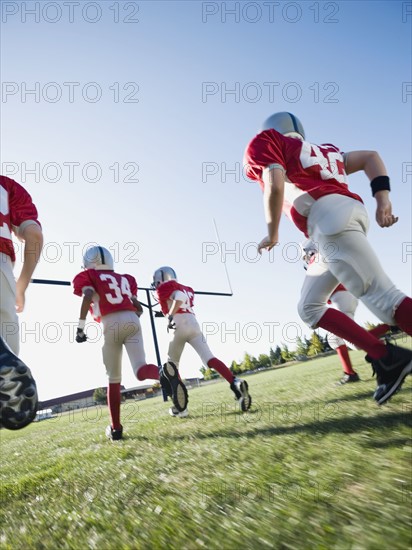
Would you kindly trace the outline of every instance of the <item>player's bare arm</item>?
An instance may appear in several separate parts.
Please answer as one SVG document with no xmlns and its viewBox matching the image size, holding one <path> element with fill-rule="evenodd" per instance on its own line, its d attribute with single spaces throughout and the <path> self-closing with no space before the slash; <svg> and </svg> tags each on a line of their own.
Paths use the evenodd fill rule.
<svg viewBox="0 0 412 550">
<path fill-rule="evenodd" d="M 89 288 L 86 288 L 84 292 L 83 298 L 80 311 L 80 315 L 79 319 L 85 321 L 91 305 L 93 301 L 93 290 Z"/>
<path fill-rule="evenodd" d="M 280 168 L 275 167 L 263 172 L 263 178 L 264 186 L 263 199 L 265 218 L 268 228 L 268 235 L 258 244 L 258 251 L 261 255 L 263 249 L 270 251 L 278 242 L 279 238 L 278 235 L 279 227 L 282 211 L 284 196 L 284 171 Z"/>
<path fill-rule="evenodd" d="M 33 223 L 26 226 L 21 235 L 17 235 L 24 241 L 24 255 L 23 266 L 19 277 L 16 283 L 16 309 L 19 313 L 23 311 L 25 303 L 25 292 L 30 282 L 33 273 L 38 263 L 43 245 L 43 234 L 40 227 L 37 223 Z"/>
<path fill-rule="evenodd" d="M 180 300 L 173 300 L 172 304 L 169 310 L 169 316 L 174 316 L 175 314 L 181 307 L 184 303 L 184 301 Z"/>
<path fill-rule="evenodd" d="M 375 151 L 354 151 L 346 154 L 345 167 L 347 175 L 358 171 L 363 170 L 368 177 L 371 183 L 373 194 L 377 203 L 375 218 L 380 227 L 390 227 L 400 219 L 392 214 L 392 206 L 389 197 L 389 180 L 387 176 L 386 168 L 379 154 Z M 374 190 L 374 181 L 377 182 L 379 189 L 379 182 L 383 182 L 383 187 L 388 187 L 380 190 Z"/>
</svg>

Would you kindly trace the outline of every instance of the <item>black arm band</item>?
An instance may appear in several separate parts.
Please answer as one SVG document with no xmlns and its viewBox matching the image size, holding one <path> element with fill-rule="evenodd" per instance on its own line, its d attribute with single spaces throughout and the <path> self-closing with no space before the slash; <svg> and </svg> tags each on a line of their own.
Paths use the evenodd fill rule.
<svg viewBox="0 0 412 550">
<path fill-rule="evenodd" d="M 390 181 L 388 176 L 379 176 L 375 178 L 370 182 L 373 197 L 378 191 L 380 191 L 385 190 L 390 191 Z"/>
</svg>

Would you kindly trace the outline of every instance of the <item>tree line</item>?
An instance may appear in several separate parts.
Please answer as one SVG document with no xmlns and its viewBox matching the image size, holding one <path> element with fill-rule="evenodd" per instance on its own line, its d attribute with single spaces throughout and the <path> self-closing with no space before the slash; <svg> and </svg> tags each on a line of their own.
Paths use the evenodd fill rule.
<svg viewBox="0 0 412 550">
<path fill-rule="evenodd" d="M 296 337 L 296 350 L 290 350 L 287 344 L 283 343 L 271 349 L 268 354 L 260 354 L 257 358 L 245 352 L 242 362 L 232 361 L 230 368 L 233 373 L 237 375 L 242 373 L 275 367 L 291 361 L 302 361 L 332 350 L 327 341 L 327 338 L 313 331 L 310 339 L 306 338 Z M 200 370 L 206 381 L 220 376 L 217 372 L 209 368 L 202 366 Z"/>
</svg>

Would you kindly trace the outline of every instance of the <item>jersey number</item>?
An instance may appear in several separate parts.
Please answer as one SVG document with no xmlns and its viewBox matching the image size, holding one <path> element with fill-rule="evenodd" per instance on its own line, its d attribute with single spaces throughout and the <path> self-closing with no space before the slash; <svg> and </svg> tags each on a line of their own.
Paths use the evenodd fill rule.
<svg viewBox="0 0 412 550">
<path fill-rule="evenodd" d="M 8 192 L 4 187 L 0 185 L 0 214 L 6 217 L 9 213 L 9 209 Z M 11 237 L 11 232 L 9 227 L 6 223 L 0 224 L 0 237 L 11 240 L 12 236 Z"/>
<path fill-rule="evenodd" d="M 178 308 L 188 312 L 193 313 L 193 301 L 194 295 L 192 292 L 188 291 L 182 289 L 181 292 L 185 293 L 186 298 L 185 302 Z"/>
<path fill-rule="evenodd" d="M 120 287 L 118 281 L 113 275 L 109 274 L 100 274 L 100 279 L 103 281 L 109 281 L 108 288 L 113 292 L 109 293 L 105 293 L 105 297 L 109 303 L 114 304 L 119 304 L 123 302 L 125 295 L 131 299 L 132 295 L 129 283 L 126 277 L 121 277 L 120 282 Z"/>
<path fill-rule="evenodd" d="M 308 168 L 315 165 L 320 167 L 320 175 L 323 180 L 327 180 L 334 179 L 340 183 L 346 183 L 346 175 L 341 167 L 341 171 L 337 162 L 339 160 L 343 168 L 344 163 L 342 155 L 335 151 L 329 151 L 323 150 L 317 146 L 304 141 L 302 143 L 302 147 L 300 155 L 300 161 L 304 169 Z"/>
</svg>

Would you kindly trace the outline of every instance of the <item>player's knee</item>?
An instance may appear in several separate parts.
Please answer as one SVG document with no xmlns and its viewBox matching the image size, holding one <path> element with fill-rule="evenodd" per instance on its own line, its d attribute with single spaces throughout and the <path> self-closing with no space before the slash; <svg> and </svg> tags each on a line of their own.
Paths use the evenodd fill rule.
<svg viewBox="0 0 412 550">
<path fill-rule="evenodd" d="M 298 313 L 303 322 L 307 324 L 310 327 L 315 327 L 327 308 L 325 304 L 321 304 L 307 303 L 302 300 L 298 304 Z"/>
<path fill-rule="evenodd" d="M 345 344 L 345 343 L 342 339 L 335 335 L 331 333 L 330 332 L 327 336 L 327 341 L 330 347 L 335 350 L 339 347 Z"/>
</svg>

